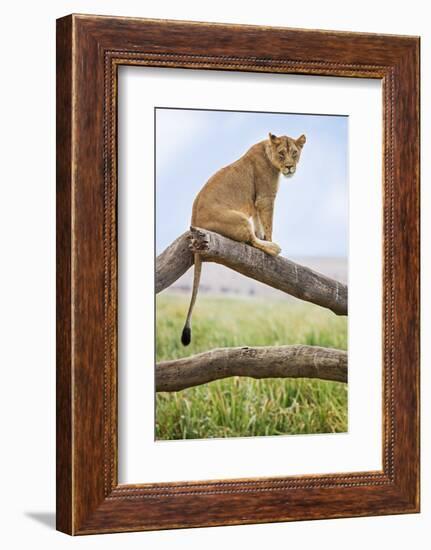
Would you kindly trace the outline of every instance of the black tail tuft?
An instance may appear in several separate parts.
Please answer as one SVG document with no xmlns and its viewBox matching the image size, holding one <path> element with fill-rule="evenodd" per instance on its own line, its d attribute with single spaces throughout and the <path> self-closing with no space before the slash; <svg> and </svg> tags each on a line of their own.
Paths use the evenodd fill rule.
<svg viewBox="0 0 431 550">
<path fill-rule="evenodd" d="M 185 346 L 189 345 L 191 341 L 191 331 L 190 327 L 186 326 L 185 326 L 182 333 L 181 340 L 182 344 Z"/>
</svg>

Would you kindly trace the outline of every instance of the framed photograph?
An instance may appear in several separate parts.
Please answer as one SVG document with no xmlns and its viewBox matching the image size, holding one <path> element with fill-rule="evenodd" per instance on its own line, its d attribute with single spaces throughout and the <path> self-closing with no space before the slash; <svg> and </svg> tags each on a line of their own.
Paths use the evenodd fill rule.
<svg viewBox="0 0 431 550">
<path fill-rule="evenodd" d="M 80 15 L 71 15 L 57 20 L 57 529 L 71 535 L 99 533 L 419 512 L 419 37 Z"/>
</svg>

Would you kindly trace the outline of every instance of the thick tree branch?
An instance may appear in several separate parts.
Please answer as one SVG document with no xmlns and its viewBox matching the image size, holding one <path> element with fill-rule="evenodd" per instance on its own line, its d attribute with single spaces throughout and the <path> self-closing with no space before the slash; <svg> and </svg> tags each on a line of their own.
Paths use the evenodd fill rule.
<svg viewBox="0 0 431 550">
<path fill-rule="evenodd" d="M 297 345 L 290 346 L 227 348 L 214 349 L 197 355 L 175 360 L 162 362 L 156 365 L 156 391 L 174 392 L 220 379 L 235 376 L 242 376 L 256 378 L 314 378 L 331 381 L 347 382 L 347 352 L 345 351 L 315 346 Z"/>
<path fill-rule="evenodd" d="M 280 256 L 273 257 L 247 244 L 234 241 L 211 231 L 192 228 L 190 232 L 184 233 L 159 256 L 156 261 L 156 293 L 165 289 L 184 273 L 193 263 L 193 252 L 199 253 L 203 261 L 210 261 L 222 264 L 246 276 L 261 282 L 295 297 L 329 309 L 338 315 L 347 315 L 347 286 L 326 276 Z"/>
<path fill-rule="evenodd" d="M 193 254 L 190 250 L 190 233 L 188 230 L 179 237 L 156 258 L 156 272 L 155 283 L 156 293 L 160 292 L 171 285 L 189 269 L 194 264 Z"/>
</svg>

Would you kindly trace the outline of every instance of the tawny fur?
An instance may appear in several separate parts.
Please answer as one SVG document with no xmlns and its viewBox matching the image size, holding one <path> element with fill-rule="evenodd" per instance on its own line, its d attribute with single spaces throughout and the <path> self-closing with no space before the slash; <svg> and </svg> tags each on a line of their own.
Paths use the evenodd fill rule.
<svg viewBox="0 0 431 550">
<path fill-rule="evenodd" d="M 277 137 L 270 134 L 270 138 L 253 145 L 241 158 L 216 172 L 208 181 L 197 195 L 193 205 L 191 226 L 210 230 L 237 241 L 248 243 L 272 255 L 278 255 L 282 249 L 272 240 L 274 204 L 279 185 L 279 175 L 283 174 L 288 177 L 294 174 L 305 140 L 305 136 L 295 139 L 285 136 Z"/>
<path fill-rule="evenodd" d="M 269 138 L 252 146 L 241 158 L 216 172 L 207 182 L 196 197 L 193 205 L 191 225 L 195 227 L 210 230 L 237 241 L 247 243 L 271 255 L 278 255 L 281 250 L 278 244 L 272 241 L 274 204 L 279 185 L 280 174 L 290 178 L 295 172 L 306 139 L 303 134 L 297 139 L 286 136 L 277 137 L 269 133 Z M 182 335 L 183 345 L 189 345 L 191 337 L 191 318 L 199 284 L 201 267 L 201 261 L 198 254 L 195 254 L 195 273 L 191 303 Z"/>
</svg>

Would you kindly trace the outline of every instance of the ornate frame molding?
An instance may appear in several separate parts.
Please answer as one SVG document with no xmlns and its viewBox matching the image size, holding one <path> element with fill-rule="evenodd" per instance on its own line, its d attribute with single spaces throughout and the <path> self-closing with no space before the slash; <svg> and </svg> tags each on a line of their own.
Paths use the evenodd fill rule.
<svg viewBox="0 0 431 550">
<path fill-rule="evenodd" d="M 419 43 L 417 38 L 316 31 L 86 16 L 69 16 L 58 21 L 58 111 L 57 120 L 58 262 L 57 507 L 58 529 L 72 534 L 132 530 L 412 512 L 419 510 L 418 372 L 419 362 L 419 259 L 419 134 L 418 87 Z M 117 257 L 116 222 L 117 170 L 117 78 L 119 65 L 127 65 L 340 76 L 381 79 L 383 83 L 384 122 L 384 174 L 383 359 L 383 471 L 199 482 L 119 485 L 117 474 Z M 267 46 L 257 43 L 265 35 L 264 41 L 278 46 L 278 58 L 267 56 Z M 220 37 L 229 37 L 229 46 L 216 46 Z M 400 147 L 408 137 L 410 148 Z"/>
</svg>

